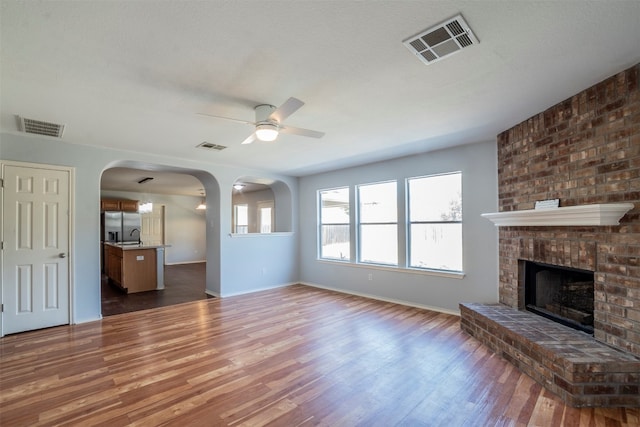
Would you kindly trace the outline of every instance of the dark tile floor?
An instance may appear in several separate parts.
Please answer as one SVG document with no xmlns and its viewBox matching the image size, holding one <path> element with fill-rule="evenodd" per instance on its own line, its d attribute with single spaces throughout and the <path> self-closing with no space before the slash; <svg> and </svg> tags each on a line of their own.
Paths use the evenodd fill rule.
<svg viewBox="0 0 640 427">
<path fill-rule="evenodd" d="M 177 304 L 210 298 L 205 292 L 205 273 L 206 263 L 197 263 L 193 264 L 167 265 L 164 268 L 165 289 L 129 294 L 124 293 L 107 282 L 106 276 L 102 276 L 101 294 L 102 298 L 102 315 L 105 316 Z"/>
</svg>

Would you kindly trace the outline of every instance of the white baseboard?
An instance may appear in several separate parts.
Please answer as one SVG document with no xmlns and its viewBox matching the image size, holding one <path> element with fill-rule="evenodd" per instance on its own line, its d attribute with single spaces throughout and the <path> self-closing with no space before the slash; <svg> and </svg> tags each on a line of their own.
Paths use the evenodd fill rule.
<svg viewBox="0 0 640 427">
<path fill-rule="evenodd" d="M 99 321 L 103 319 L 103 317 L 101 313 L 98 317 L 84 318 L 79 320 L 75 319 L 70 323 L 68 324 L 71 325 L 75 325 L 92 322 Z"/>
<path fill-rule="evenodd" d="M 206 263 L 206 260 L 198 260 L 196 261 L 191 261 L 173 262 L 165 262 L 164 265 L 176 265 L 189 264 Z"/>
<path fill-rule="evenodd" d="M 294 285 L 300 283 L 298 282 L 291 282 L 293 283 L 288 283 L 270 286 L 268 286 L 250 290 L 231 293 L 225 293 L 221 298 L 236 296 L 250 294 L 252 293 L 281 288 Z M 213 293 L 209 294 L 213 296 Z"/>
<path fill-rule="evenodd" d="M 212 296 L 216 298 L 220 298 L 220 297 L 219 293 L 211 291 L 207 289 L 205 289 L 205 294 Z"/>
<path fill-rule="evenodd" d="M 238 292 L 226 293 L 222 296 L 218 293 L 205 289 L 205 294 L 218 298 L 223 298 L 243 295 L 290 286 L 298 284 L 343 293 L 386 302 L 412 307 L 458 316 L 460 316 L 459 310 L 451 310 L 440 307 L 418 304 L 408 301 L 382 297 L 377 295 L 358 292 L 311 283 L 298 281 L 299 282 L 294 282 L 281 284 L 243 291 Z"/>
<path fill-rule="evenodd" d="M 407 301 L 381 297 L 377 295 L 363 293 L 345 290 L 340 288 L 334 288 L 332 287 L 304 282 L 297 282 L 300 284 L 312 287 L 358 296 L 386 302 L 433 311 L 451 315 L 460 316 L 459 310 L 452 310 L 439 307 L 418 304 Z"/>
</svg>

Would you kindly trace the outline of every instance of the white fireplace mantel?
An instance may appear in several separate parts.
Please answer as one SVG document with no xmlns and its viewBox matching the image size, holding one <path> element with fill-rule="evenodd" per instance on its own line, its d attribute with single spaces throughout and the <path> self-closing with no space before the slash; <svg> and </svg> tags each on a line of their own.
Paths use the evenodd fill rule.
<svg viewBox="0 0 640 427">
<path fill-rule="evenodd" d="M 493 222 L 497 226 L 606 226 L 619 225 L 619 220 L 629 211 L 634 208 L 634 203 L 612 203 L 610 204 L 595 204 L 531 210 L 497 212 L 495 213 L 485 213 L 481 215 Z"/>
</svg>

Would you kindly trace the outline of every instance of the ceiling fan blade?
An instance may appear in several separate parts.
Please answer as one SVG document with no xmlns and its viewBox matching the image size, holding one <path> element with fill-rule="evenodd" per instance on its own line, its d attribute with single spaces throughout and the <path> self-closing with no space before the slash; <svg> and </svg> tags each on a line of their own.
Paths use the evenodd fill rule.
<svg viewBox="0 0 640 427">
<path fill-rule="evenodd" d="M 288 100 L 269 115 L 269 119 L 277 121 L 279 123 L 281 123 L 288 117 L 304 105 L 304 102 L 291 96 Z"/>
<path fill-rule="evenodd" d="M 255 133 L 255 131 L 240 144 L 250 144 L 257 140 Z"/>
<path fill-rule="evenodd" d="M 279 130 L 281 133 L 298 135 L 307 137 L 320 138 L 326 134 L 323 132 L 287 126 L 282 126 Z"/>
<path fill-rule="evenodd" d="M 199 115 L 209 117 L 226 120 L 241 123 L 255 125 L 255 122 L 226 117 L 224 116 L 213 115 L 204 113 L 196 113 Z"/>
</svg>

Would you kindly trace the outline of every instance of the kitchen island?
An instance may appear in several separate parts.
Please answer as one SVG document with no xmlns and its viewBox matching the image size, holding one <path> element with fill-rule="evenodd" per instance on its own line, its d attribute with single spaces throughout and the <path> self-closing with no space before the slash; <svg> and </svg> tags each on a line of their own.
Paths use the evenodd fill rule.
<svg viewBox="0 0 640 427">
<path fill-rule="evenodd" d="M 110 283 L 127 293 L 131 293 L 162 289 L 164 288 L 163 269 L 164 249 L 168 245 L 152 245 L 104 242 L 104 271 L 108 278 Z"/>
</svg>

